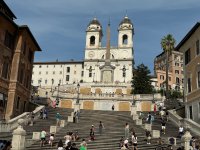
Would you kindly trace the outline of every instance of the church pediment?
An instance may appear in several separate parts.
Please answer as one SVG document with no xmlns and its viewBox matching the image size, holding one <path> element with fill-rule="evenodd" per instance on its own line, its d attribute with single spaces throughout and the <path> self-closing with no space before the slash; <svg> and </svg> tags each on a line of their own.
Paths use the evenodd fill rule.
<svg viewBox="0 0 200 150">
<path fill-rule="evenodd" d="M 116 67 L 112 65 L 108 64 L 110 65 L 105 65 L 98 67 L 102 70 L 114 70 Z"/>
</svg>

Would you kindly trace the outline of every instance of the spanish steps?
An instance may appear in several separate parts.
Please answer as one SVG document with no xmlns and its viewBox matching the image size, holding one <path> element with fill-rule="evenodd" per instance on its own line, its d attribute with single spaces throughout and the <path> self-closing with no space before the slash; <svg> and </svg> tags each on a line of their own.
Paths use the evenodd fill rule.
<svg viewBox="0 0 200 150">
<path fill-rule="evenodd" d="M 89 150 L 113 150 L 120 149 L 119 144 L 120 138 L 124 136 L 124 128 L 126 123 L 129 123 L 130 129 L 133 128 L 138 138 L 138 150 L 144 150 L 155 149 L 157 146 L 157 139 L 152 139 L 151 145 L 147 145 L 145 139 L 145 130 L 141 126 L 137 126 L 133 120 L 129 112 L 111 111 L 89 110 L 81 110 L 79 122 L 75 123 L 68 122 L 66 126 L 62 128 L 60 126 L 58 131 L 55 135 L 54 146 L 50 147 L 48 143 L 44 147 L 40 147 L 40 141 L 34 141 L 32 145 L 27 146 L 27 150 L 50 149 L 56 149 L 56 144 L 60 138 L 64 141 L 64 137 L 68 131 L 74 132 L 78 130 L 80 140 L 76 141 L 77 148 L 80 144 L 82 138 L 86 139 L 88 145 L 87 148 Z M 48 119 L 46 120 L 40 119 L 36 120 L 34 126 L 23 126 L 27 133 L 26 138 L 29 141 L 32 137 L 32 132 L 41 132 L 42 130 L 46 130 L 48 134 L 51 125 L 55 125 L 56 121 L 55 116 L 58 111 L 64 120 L 67 120 L 67 118 L 74 110 L 70 109 L 58 108 L 54 109 L 50 107 L 47 107 L 48 113 Z M 162 135 L 162 138 L 166 141 L 167 137 L 176 137 L 178 133 L 178 127 L 174 126 L 170 121 L 167 124 L 167 131 L 165 135 Z M 157 115 L 152 125 L 152 129 L 161 130 L 161 122 L 159 116 Z M 89 141 L 89 132 L 92 124 L 95 126 L 95 141 Z M 5 133 L 0 135 L 0 139 L 4 139 L 11 140 L 13 134 L 9 133 Z M 105 127 L 101 136 L 98 132 L 99 121 L 102 121 Z M 168 144 L 161 145 L 166 148 Z M 177 143 L 180 145 L 180 138 Z M 145 119 L 143 121 L 145 124 Z"/>
</svg>

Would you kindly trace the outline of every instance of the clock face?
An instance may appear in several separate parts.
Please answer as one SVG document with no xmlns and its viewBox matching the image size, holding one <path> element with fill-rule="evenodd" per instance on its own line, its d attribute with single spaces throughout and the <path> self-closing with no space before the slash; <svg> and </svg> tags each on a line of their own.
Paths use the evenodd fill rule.
<svg viewBox="0 0 200 150">
<path fill-rule="evenodd" d="M 95 53 L 92 51 L 91 50 L 88 54 L 89 57 L 92 58 L 94 57 Z"/>
</svg>

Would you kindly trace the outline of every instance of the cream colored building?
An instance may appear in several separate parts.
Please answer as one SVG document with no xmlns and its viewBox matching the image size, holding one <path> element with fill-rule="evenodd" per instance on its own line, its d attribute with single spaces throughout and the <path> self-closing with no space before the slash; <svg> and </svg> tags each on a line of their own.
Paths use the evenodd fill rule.
<svg viewBox="0 0 200 150">
<path fill-rule="evenodd" d="M 200 22 L 197 22 L 193 27 L 186 35 L 182 40 L 177 46 L 176 49 L 184 54 L 184 81 L 185 87 L 184 92 L 185 96 L 186 114 L 186 118 L 190 119 L 198 123 L 200 123 Z"/>
<path fill-rule="evenodd" d="M 102 40 L 103 36 L 102 31 L 102 27 L 99 21 L 95 18 L 88 24 L 86 31 L 86 40 L 84 61 L 78 62 L 38 62 L 34 64 L 33 75 L 33 86 L 41 86 L 39 94 L 45 96 L 45 93 L 50 93 L 51 100 L 59 100 L 59 106 L 65 108 L 75 108 L 76 104 L 80 104 L 80 109 L 101 110 L 111 110 L 112 105 L 115 105 L 115 110 L 124 111 L 130 111 L 133 101 L 138 111 L 151 111 L 153 105 L 152 100 L 162 100 L 161 96 L 158 94 L 154 96 L 150 95 L 145 96 L 137 95 L 133 96 L 131 93 L 132 88 L 131 85 L 134 58 L 133 51 L 133 33 L 134 35 L 133 25 L 130 19 L 126 15 L 120 23 L 118 27 L 118 46 L 110 46 L 110 24 L 108 24 L 107 29 L 106 47 L 102 46 Z M 67 74 L 67 67 L 70 67 L 70 73 L 72 74 Z M 70 75 L 70 79 L 66 82 L 66 75 Z"/>
<path fill-rule="evenodd" d="M 118 45 L 114 47 L 110 46 L 110 37 L 108 39 L 106 47 L 103 47 L 101 43 L 103 36 L 102 27 L 99 21 L 95 18 L 91 21 L 87 27 L 86 32 L 86 41 L 84 61 L 56 62 L 35 62 L 34 65 L 33 72 L 32 85 L 37 86 L 53 86 L 76 83 L 82 82 L 87 83 L 126 83 L 130 84 L 132 79 L 133 59 L 133 25 L 130 19 L 126 15 L 119 25 L 118 30 Z M 110 24 L 108 30 L 109 37 L 110 35 Z M 109 52 L 107 53 L 108 48 Z"/>
<path fill-rule="evenodd" d="M 169 73 L 168 79 L 169 89 L 175 90 L 182 91 L 184 86 L 183 81 L 183 56 L 182 52 L 176 51 L 174 49 L 169 56 L 169 69 L 168 73 Z M 158 89 L 165 89 L 166 85 L 165 86 L 166 76 L 166 56 L 164 52 L 163 52 L 157 56 L 156 57 L 154 60 L 154 68 L 155 74 L 157 77 L 157 83 Z"/>
</svg>

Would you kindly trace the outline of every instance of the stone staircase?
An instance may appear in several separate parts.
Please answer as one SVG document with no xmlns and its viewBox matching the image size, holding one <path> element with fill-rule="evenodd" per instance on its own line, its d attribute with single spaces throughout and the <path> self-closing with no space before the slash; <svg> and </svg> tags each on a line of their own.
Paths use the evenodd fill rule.
<svg viewBox="0 0 200 150">
<path fill-rule="evenodd" d="M 144 150 L 155 149 L 157 146 L 157 140 L 159 139 L 153 139 L 151 144 L 147 146 L 145 139 L 145 133 L 144 129 L 140 126 L 135 125 L 135 123 L 130 115 L 130 112 L 123 112 L 109 111 L 87 110 L 81 110 L 80 119 L 79 118 L 79 123 L 68 123 L 65 127 L 60 129 L 58 133 L 56 133 L 55 138 L 55 143 L 53 148 L 51 148 L 47 143 L 44 147 L 40 148 L 40 144 L 39 141 L 28 147 L 27 146 L 27 150 L 46 149 L 55 149 L 56 147 L 56 143 L 60 139 L 64 140 L 64 136 L 65 136 L 67 132 L 71 131 L 72 132 L 78 131 L 80 138 L 80 140 L 76 141 L 76 144 L 78 148 L 81 142 L 81 139 L 86 139 L 88 146 L 88 150 L 113 150 L 120 149 L 119 146 L 119 141 L 122 136 L 124 136 L 124 127 L 127 122 L 130 126 L 130 130 L 133 127 L 138 137 L 138 149 Z M 95 141 L 89 141 L 89 133 L 91 126 L 92 125 L 96 126 L 95 137 Z M 165 135 L 163 135 L 163 138 L 165 138 L 173 133 L 174 134 L 177 128 L 175 128 L 169 121 L 168 125 L 169 123 L 170 132 Z M 153 124 L 153 129 L 157 129 L 160 130 L 160 122 L 159 117 L 156 117 L 156 119 Z M 102 121 L 105 127 L 101 136 L 98 132 L 98 129 L 99 121 Z M 163 147 L 167 148 L 168 144 L 167 144 L 163 144 Z"/>
<path fill-rule="evenodd" d="M 62 118 L 60 119 L 67 120 L 67 118 L 71 113 L 73 111 L 72 109 L 68 109 L 58 108 L 54 109 L 50 107 L 47 107 L 48 117 L 49 118 L 44 120 L 42 119 L 38 119 L 34 121 L 34 125 L 32 126 L 26 125 L 28 126 L 23 126 L 23 127 L 26 131 L 26 139 L 32 139 L 33 132 L 41 132 L 42 130 L 46 130 L 46 132 L 49 132 L 50 130 L 50 126 L 52 125 L 56 125 L 56 120 L 55 116 L 57 112 L 61 114 Z M 3 140 L 7 140 L 11 141 L 12 139 L 12 134 L 11 132 L 7 132 L 5 133 L 0 133 L 0 139 Z"/>
</svg>

